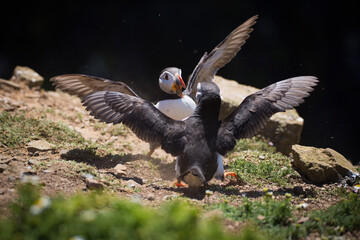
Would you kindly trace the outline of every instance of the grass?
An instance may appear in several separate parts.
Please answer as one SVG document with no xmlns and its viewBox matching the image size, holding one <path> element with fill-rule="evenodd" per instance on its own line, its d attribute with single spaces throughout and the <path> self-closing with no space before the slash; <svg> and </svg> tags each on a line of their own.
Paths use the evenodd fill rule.
<svg viewBox="0 0 360 240">
<path fill-rule="evenodd" d="M 111 125 L 113 124 L 107 124 L 103 122 L 96 121 L 93 126 L 94 130 L 99 131 L 100 131 L 102 135 L 109 134 L 112 136 L 125 136 L 129 131 L 129 130 L 125 125 L 121 124 Z"/>
<path fill-rule="evenodd" d="M 227 239 L 241 239 L 245 240 L 256 239 L 262 237 L 252 228 L 247 228 L 239 235 L 234 235 L 224 230 L 219 218 L 215 217 L 207 218 L 202 218 L 200 209 L 182 200 L 168 201 L 157 209 L 153 209 L 142 205 L 120 199 L 114 196 L 102 193 L 80 194 L 65 198 L 61 196 L 50 198 L 41 195 L 39 187 L 34 187 L 30 185 L 20 185 L 18 188 L 19 198 L 11 204 L 11 215 L 5 219 L 0 219 L 0 239 L 88 239 L 207 239 L 214 239 L 218 240 Z"/>
<path fill-rule="evenodd" d="M 40 118 L 40 119 L 28 117 L 22 114 L 17 113 L 15 114 L 11 114 L 7 112 L 2 112 L 0 115 L 0 132 L 2 133 L 0 136 L 0 143 L 9 148 L 19 148 L 24 147 L 32 140 L 44 139 L 50 143 L 55 144 L 57 149 L 80 149 L 94 154 L 98 154 L 102 155 L 112 153 L 114 150 L 111 143 L 105 144 L 99 144 L 86 140 L 77 132 L 71 129 L 66 125 L 60 122 L 55 122 Z"/>
<path fill-rule="evenodd" d="M 291 162 L 290 158 L 276 151 L 275 147 L 271 146 L 267 140 L 257 137 L 250 139 L 243 139 L 238 142 L 234 150 L 229 156 L 230 161 L 229 166 L 231 171 L 235 171 L 241 179 L 247 182 L 261 186 L 264 183 L 274 183 L 280 186 L 290 186 L 289 178 L 298 176 L 291 166 Z"/>
<path fill-rule="evenodd" d="M 28 118 L 21 114 L 16 114 L 12 115 L 7 112 L 2 112 L 0 115 L 0 132 L 2 133 L 0 136 L 0 142 L 4 145 L 10 148 L 14 148 L 23 147 L 29 142 L 33 140 L 40 139 L 44 139 L 49 142 L 54 144 L 59 147 L 66 147 L 77 146 L 85 143 L 85 139 L 81 135 L 76 132 L 72 130 L 66 125 L 59 122 L 54 122 L 42 119 L 32 118 Z"/>
<path fill-rule="evenodd" d="M 224 213 L 224 217 L 230 218 L 234 220 L 254 225 L 267 239 L 300 239 L 305 237 L 314 232 L 318 232 L 322 237 L 322 239 L 326 239 L 341 235 L 348 231 L 352 232 L 360 229 L 360 203 L 359 196 L 353 193 L 348 194 L 346 198 L 337 204 L 332 206 L 325 210 L 318 210 L 311 212 L 307 215 L 308 220 L 301 224 L 297 222 L 298 220 L 294 212 L 297 210 L 291 204 L 291 196 L 289 195 L 283 200 L 274 200 L 271 193 L 266 193 L 262 201 L 251 201 L 246 198 L 243 200 L 241 206 L 237 207 L 231 204 L 227 201 L 209 206 L 208 210 L 219 209 Z"/>
</svg>

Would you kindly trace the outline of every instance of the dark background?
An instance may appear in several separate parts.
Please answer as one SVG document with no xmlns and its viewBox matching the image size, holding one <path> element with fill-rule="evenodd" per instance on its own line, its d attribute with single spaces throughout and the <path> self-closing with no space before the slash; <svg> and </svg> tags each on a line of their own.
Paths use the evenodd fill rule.
<svg viewBox="0 0 360 240">
<path fill-rule="evenodd" d="M 358 103 L 360 80 L 360 44 L 359 19 L 360 10 L 358 1 L 289 1 L 264 1 L 148 1 L 118 1 L 114 3 L 104 2 L 59 2 L 48 1 L 39 6 L 31 2 L 1 6 L 0 22 L 0 78 L 10 78 L 15 65 L 24 65 L 32 68 L 45 78 L 45 89 L 54 89 L 47 80 L 52 76 L 68 73 L 83 73 L 125 82 L 144 98 L 155 101 L 159 93 L 158 80 L 159 73 L 164 67 L 175 66 L 182 68 L 184 79 L 188 77 L 205 51 L 210 51 L 236 27 L 253 15 L 259 14 L 259 18 L 251 37 L 236 57 L 229 64 L 219 71 L 218 75 L 260 88 L 264 87 L 276 81 L 299 75 L 313 75 L 319 78 L 320 82 L 315 91 L 297 110 L 305 120 L 301 144 L 319 147 L 329 147 L 338 151 L 354 162 L 359 162 L 356 148 L 359 142 Z"/>
</svg>

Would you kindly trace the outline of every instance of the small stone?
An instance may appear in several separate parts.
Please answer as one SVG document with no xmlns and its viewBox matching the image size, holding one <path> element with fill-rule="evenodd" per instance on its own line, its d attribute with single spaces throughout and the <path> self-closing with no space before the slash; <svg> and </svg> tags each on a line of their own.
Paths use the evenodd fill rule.
<svg viewBox="0 0 360 240">
<path fill-rule="evenodd" d="M 131 179 L 131 180 L 126 181 L 126 185 L 130 188 L 134 189 L 136 187 L 140 187 L 141 185 L 135 181 Z"/>
<path fill-rule="evenodd" d="M 298 204 L 297 207 L 297 208 L 301 208 L 304 209 L 308 207 L 310 205 L 307 203 L 300 203 L 302 204 Z"/>
<path fill-rule="evenodd" d="M 154 193 L 150 193 L 147 195 L 147 199 L 151 201 L 155 200 L 155 194 Z"/>
<path fill-rule="evenodd" d="M 66 157 L 68 154 L 70 150 L 61 150 L 59 153 L 60 157 L 62 158 L 66 158 Z"/>
<path fill-rule="evenodd" d="M 33 165 L 38 165 L 39 163 L 39 161 L 35 159 L 29 159 L 28 164 Z"/>
<path fill-rule="evenodd" d="M 37 176 L 33 174 L 35 173 L 31 172 L 24 172 L 21 176 L 20 178 L 21 182 L 26 183 L 30 183 L 34 185 L 40 184 L 39 183 L 40 178 Z"/>
<path fill-rule="evenodd" d="M 91 190 L 102 190 L 104 188 L 103 184 L 94 179 L 90 179 L 88 177 L 85 181 L 87 188 Z"/>
<path fill-rule="evenodd" d="M 309 220 L 311 218 L 307 217 L 304 217 L 304 216 L 300 218 L 297 222 L 298 224 L 302 224 Z"/>
<path fill-rule="evenodd" d="M 42 140 L 36 140 L 28 143 L 27 150 L 30 152 L 35 153 L 37 151 L 48 151 L 53 149 L 54 147 L 55 149 L 55 145 L 47 142 L 48 141 Z"/>
<path fill-rule="evenodd" d="M 257 219 L 261 221 L 265 219 L 265 216 L 261 215 L 259 215 L 258 214 Z"/>
<path fill-rule="evenodd" d="M 117 164 L 114 168 L 115 172 L 115 174 L 117 177 L 121 177 L 126 175 L 126 171 L 127 169 L 125 165 L 121 164 Z"/>
<path fill-rule="evenodd" d="M 0 173 L 4 172 L 8 167 L 8 165 L 4 164 L 0 164 Z"/>
</svg>

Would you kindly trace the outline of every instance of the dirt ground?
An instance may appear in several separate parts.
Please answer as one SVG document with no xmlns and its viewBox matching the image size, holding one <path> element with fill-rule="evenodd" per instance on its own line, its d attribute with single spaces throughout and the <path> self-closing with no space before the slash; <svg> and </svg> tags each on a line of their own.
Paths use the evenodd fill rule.
<svg viewBox="0 0 360 240">
<path fill-rule="evenodd" d="M 81 168 L 89 168 L 96 177 L 94 179 L 104 188 L 120 196 L 142 202 L 151 206 L 156 206 L 164 201 L 181 196 L 186 197 L 199 204 L 210 202 L 221 202 L 227 199 L 233 204 L 239 204 L 244 196 L 254 200 L 260 199 L 264 194 L 264 187 L 274 192 L 274 196 L 280 199 L 285 197 L 285 193 L 290 193 L 295 196 L 291 201 L 295 205 L 307 203 L 308 207 L 298 212 L 300 216 L 307 211 L 326 208 L 342 199 L 336 194 L 337 184 L 318 186 L 306 183 L 299 177 L 290 180 L 295 188 L 284 188 L 271 184 L 259 185 L 242 182 L 228 187 L 222 186 L 229 183 L 229 179 L 222 182 L 213 179 L 207 188 L 215 193 L 208 199 L 205 195 L 204 191 L 195 193 L 186 188 L 175 188 L 170 185 L 175 179 L 175 173 L 174 168 L 175 158 L 160 149 L 156 150 L 150 159 L 146 155 L 150 146 L 145 142 L 141 141 L 129 130 L 119 136 L 114 136 L 100 128 L 96 127 L 98 123 L 85 110 L 78 98 L 61 92 L 47 91 L 19 90 L 3 87 L 0 91 L 0 98 L 7 100 L 1 105 L 0 111 L 23 111 L 28 116 L 47 119 L 57 122 L 63 122 L 79 133 L 86 139 L 105 145 L 111 141 L 114 152 L 103 156 L 93 156 L 88 153 L 81 154 L 76 158 L 66 157 L 72 149 L 58 149 L 32 154 L 25 148 L 12 149 L 5 146 L 0 146 L 0 164 L 3 164 L 3 170 L 0 174 L 0 211 L 7 213 L 7 203 L 16 197 L 15 185 L 26 178 L 39 182 L 43 187 L 43 194 L 50 196 L 60 193 L 66 196 L 76 193 L 91 191 Z M 114 174 L 114 166 L 121 164 L 127 169 L 120 176 Z M 230 220 L 228 224 L 230 229 L 238 226 Z M 225 170 L 228 165 L 228 159 L 224 157 Z M 104 125 L 107 129 L 111 125 Z"/>
</svg>

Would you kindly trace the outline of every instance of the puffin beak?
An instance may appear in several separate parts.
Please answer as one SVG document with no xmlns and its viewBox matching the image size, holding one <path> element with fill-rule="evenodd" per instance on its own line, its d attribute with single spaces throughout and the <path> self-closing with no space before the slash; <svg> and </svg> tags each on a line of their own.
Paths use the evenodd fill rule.
<svg viewBox="0 0 360 240">
<path fill-rule="evenodd" d="M 186 86 L 183 80 L 180 75 L 176 74 L 176 80 L 174 86 L 175 90 L 177 95 L 183 98 L 184 96 L 182 92 L 182 89 L 183 87 L 186 88 Z"/>
</svg>

